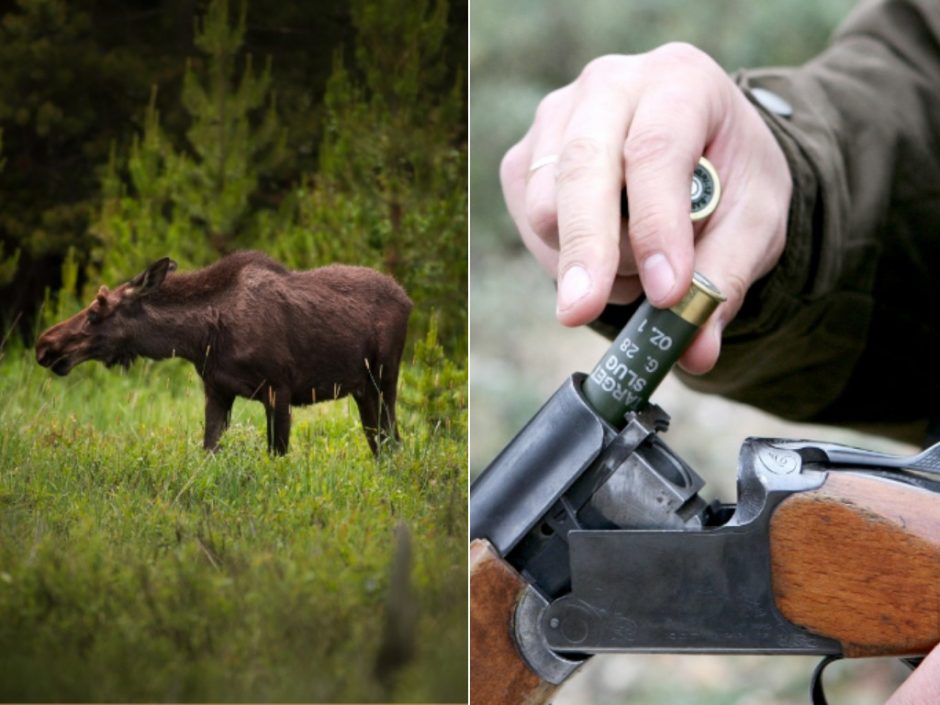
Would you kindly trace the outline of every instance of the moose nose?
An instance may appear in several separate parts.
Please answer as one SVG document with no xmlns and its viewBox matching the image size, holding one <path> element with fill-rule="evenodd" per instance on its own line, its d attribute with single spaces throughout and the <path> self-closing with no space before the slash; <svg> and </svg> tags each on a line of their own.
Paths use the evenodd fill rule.
<svg viewBox="0 0 940 705">
<path fill-rule="evenodd" d="M 50 345 L 41 342 L 37 345 L 36 352 L 36 357 L 39 364 L 44 367 L 49 367 L 53 361 L 53 354 Z"/>
</svg>

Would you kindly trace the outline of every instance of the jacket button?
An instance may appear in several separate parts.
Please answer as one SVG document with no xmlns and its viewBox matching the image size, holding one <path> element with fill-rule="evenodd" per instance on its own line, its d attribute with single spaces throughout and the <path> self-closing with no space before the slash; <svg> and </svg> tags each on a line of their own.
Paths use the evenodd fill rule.
<svg viewBox="0 0 940 705">
<path fill-rule="evenodd" d="M 756 101 L 767 110 L 783 118 L 788 118 L 792 116 L 793 112 L 793 107 L 788 101 L 776 93 L 764 88 L 758 87 L 750 88 L 750 93 Z"/>
</svg>

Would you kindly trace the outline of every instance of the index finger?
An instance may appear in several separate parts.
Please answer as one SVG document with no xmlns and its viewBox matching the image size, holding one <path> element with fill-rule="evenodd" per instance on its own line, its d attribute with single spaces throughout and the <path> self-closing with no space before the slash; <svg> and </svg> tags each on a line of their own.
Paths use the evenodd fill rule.
<svg viewBox="0 0 940 705">
<path fill-rule="evenodd" d="M 688 108 L 686 96 L 657 91 L 644 99 L 637 111 L 624 146 L 624 156 L 627 194 L 630 210 L 628 224 L 630 244 L 647 297 L 656 307 L 665 308 L 675 304 L 685 294 L 691 282 L 694 256 L 694 238 L 690 214 L 690 187 L 693 171 L 704 150 L 706 138 L 706 126 L 695 111 Z"/>
<path fill-rule="evenodd" d="M 623 183 L 621 152 L 629 121 L 630 104 L 621 92 L 611 91 L 609 81 L 603 83 L 587 78 L 565 131 L 557 169 L 556 189 L 559 247 L 557 317 L 565 325 L 581 325 L 595 319 L 606 305 L 618 266 L 620 241 L 620 193 Z"/>
<path fill-rule="evenodd" d="M 629 207 L 629 238 L 646 294 L 653 305 L 663 308 L 676 304 L 691 284 L 694 255 L 694 236 L 689 217 L 690 182 L 696 164 L 717 132 L 727 107 L 724 103 L 726 76 L 706 55 L 690 46 L 668 45 L 646 55 L 648 82 L 643 88 L 624 146 L 624 161 Z"/>
</svg>

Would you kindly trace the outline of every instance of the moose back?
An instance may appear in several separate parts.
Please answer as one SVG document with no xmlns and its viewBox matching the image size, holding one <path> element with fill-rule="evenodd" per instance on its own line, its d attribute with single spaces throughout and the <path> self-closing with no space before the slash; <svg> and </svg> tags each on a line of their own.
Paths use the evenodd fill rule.
<svg viewBox="0 0 940 705">
<path fill-rule="evenodd" d="M 268 450 L 280 454 L 287 452 L 290 430 L 290 407 L 352 395 L 357 405 L 370 448 L 376 454 L 384 438 L 398 439 L 395 417 L 396 386 L 412 301 L 392 278 L 365 267 L 334 265 L 308 271 L 290 271 L 260 252 L 241 252 L 225 257 L 209 267 L 189 273 L 173 273 L 177 265 L 169 258 L 160 259 L 134 278 L 112 290 L 103 285 L 89 307 L 42 333 L 36 347 L 37 362 L 62 376 L 85 360 L 99 360 L 109 367 L 118 364 L 127 367 L 139 356 L 157 360 L 177 356 L 192 362 L 203 381 L 206 400 L 204 447 L 214 451 L 229 421 L 235 396 L 258 400 L 266 407 Z"/>
</svg>

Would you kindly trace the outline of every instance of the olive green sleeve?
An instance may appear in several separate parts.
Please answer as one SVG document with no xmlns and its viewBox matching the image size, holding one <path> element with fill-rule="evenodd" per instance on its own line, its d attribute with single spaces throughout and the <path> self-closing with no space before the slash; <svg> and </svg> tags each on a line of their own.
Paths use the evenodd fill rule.
<svg viewBox="0 0 940 705">
<path fill-rule="evenodd" d="M 803 67 L 744 71 L 734 77 L 765 119 L 787 158 L 793 180 L 786 250 L 775 269 L 751 288 L 739 316 L 725 330 L 721 358 L 712 373 L 699 377 L 680 373 L 688 386 L 750 404 L 786 418 L 872 428 L 900 438 L 919 441 L 929 420 L 940 413 L 940 255 L 940 4 L 934 0 L 864 2 L 841 26 L 828 49 Z M 755 87 L 769 90 L 793 106 L 791 111 L 771 111 L 751 92 Z M 598 323 L 614 329 L 623 313 L 611 307 Z"/>
</svg>

